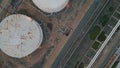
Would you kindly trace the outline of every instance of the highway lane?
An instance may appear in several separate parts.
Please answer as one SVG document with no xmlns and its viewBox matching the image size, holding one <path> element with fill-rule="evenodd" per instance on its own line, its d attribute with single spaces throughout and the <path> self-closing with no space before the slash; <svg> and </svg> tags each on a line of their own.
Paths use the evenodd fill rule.
<svg viewBox="0 0 120 68">
<path fill-rule="evenodd" d="M 74 44 L 74 42 L 76 42 L 76 40 L 78 40 L 78 37 L 82 39 L 79 39 L 79 40 L 82 40 L 85 37 L 85 34 L 88 32 L 89 29 L 90 29 L 90 27 L 92 26 L 91 24 L 93 23 L 90 23 L 90 22 L 95 22 L 96 19 L 97 19 L 98 16 L 99 16 L 103 9 L 99 10 L 100 11 L 95 18 L 94 15 L 93 16 L 91 14 L 90 19 L 92 17 L 92 21 L 91 20 L 89 21 L 89 19 L 87 19 L 87 20 L 85 18 L 83 18 L 84 20 L 81 21 L 80 23 L 82 25 L 78 26 L 78 28 L 76 30 L 79 30 L 75 32 L 75 33 L 77 33 L 78 35 L 77 35 L 77 38 L 74 41 L 68 43 L 73 43 L 71 45 L 69 44 L 69 46 L 72 46 Z M 77 51 L 80 50 L 80 54 L 82 52 L 83 49 L 79 47 L 82 47 L 85 48 L 86 47 L 88 48 L 89 46 L 83 46 L 81 45 L 79 46 L 79 44 L 77 44 L 77 48 L 75 48 L 75 49 L 74 48 L 71 48 L 70 47 L 67 49 L 65 50 L 74 49 L 74 50 L 70 51 L 73 52 L 71 54 L 68 54 L 69 56 L 65 57 L 65 59 L 63 58 L 59 64 L 57 64 L 57 68 L 59 68 L 60 66 L 59 65 L 61 65 L 61 67 L 64 67 L 67 62 L 69 64 L 71 63 L 70 60 L 72 55 L 72 59 Z M 108 4 L 109 0 L 107 0 L 105 1 L 105 4 L 103 4 L 102 8 L 104 8 L 104 6 L 106 6 L 106 4 Z M 94 2 L 96 1 L 97 2 L 97 5 L 99 3 L 99 0 L 96 0 Z M 95 14 L 94 11 L 92 13 Z M 84 25 L 82 24 L 81 23 L 83 23 L 84 22 Z M 85 51 L 84 53 L 87 52 L 84 50 Z M 63 63 L 63 64 L 60 64 L 60 63 Z M 85 20 L 87 21 L 85 22 Z M 81 29 L 79 29 L 81 27 Z M 87 29 L 86 27 L 88 27 Z M 80 35 L 79 37 L 78 35 Z M 89 24 L 88 21 L 89 21 Z M 83 31 L 84 31 L 84 34 Z M 75 34 L 74 37 L 75 37 Z M 81 42 L 81 41 L 78 41 Z M 74 46 L 76 46 L 74 45 Z M 66 53 L 68 53 L 66 52 Z M 57 60 L 59 60 L 57 59 Z M 64 60 L 62 61 L 62 60 Z M 106 3 L 107 2 L 107 3 Z M 94 5 L 94 4 L 93 4 Z M 91 8 L 90 8 L 91 9 Z M 94 9 L 95 10 L 95 9 Z M 89 12 L 89 11 L 88 11 Z M 87 18 L 87 17 L 86 17 Z M 94 19 L 95 19 L 95 20 Z M 83 26 L 84 26 L 84 27 Z M 80 30 L 80 31 L 79 31 Z M 77 33 L 78 32 L 78 33 Z M 85 32 L 86 32 L 86 33 Z M 74 34 L 74 33 L 73 33 Z M 79 33 L 79 34 L 78 33 Z M 78 48 L 79 48 L 79 49 Z M 80 50 L 81 49 L 81 50 Z M 64 56 L 63 56 L 64 57 Z"/>
<path fill-rule="evenodd" d="M 89 22 L 93 22 L 88 26 L 85 27 L 83 31 L 87 32 L 82 37 L 80 37 L 82 39 L 80 40 L 80 44 L 78 44 L 77 48 L 76 47 L 70 56 L 70 57 L 68 57 L 68 59 L 67 59 L 66 63 L 65 62 L 63 67 L 65 68 L 68 66 L 66 65 L 68 63 L 68 64 L 72 63 L 73 61 L 70 61 L 75 58 L 75 54 L 76 56 L 79 56 L 79 58 L 82 58 L 82 57 L 80 57 L 80 55 L 76 55 L 76 54 L 79 54 L 82 53 L 82 50 L 83 52 L 86 53 L 87 48 L 89 48 L 90 45 L 89 41 L 87 42 L 87 39 L 86 41 L 88 44 L 84 44 L 84 47 L 83 44 L 81 44 L 81 43 L 83 43 L 85 40 L 84 39 L 86 38 L 87 35 L 90 28 L 91 29 L 92 26 L 98 18 L 99 16 L 102 12 L 107 4 L 109 3 L 109 0 L 106 0 L 106 1 L 102 2 L 103 5 L 102 5 L 102 7 L 100 6 L 100 7 L 98 7 L 100 10 L 98 11 L 98 8 L 97 11 L 94 13 L 94 16 L 97 13 L 97 16 L 94 17 L 92 16 L 91 20 L 88 20 Z M 81 55 L 84 55 L 84 54 L 81 54 Z M 88 27 L 86 28 L 86 27 Z M 79 53 L 79 52 L 81 52 Z M 94 18 L 94 19 L 93 18 Z M 89 23 L 88 23 L 89 24 Z M 84 40 L 84 41 L 83 41 Z M 86 49 L 86 50 L 85 50 Z M 78 53 L 77 53 L 78 52 Z M 77 59 L 77 58 L 76 58 Z M 65 66 L 66 65 L 66 66 Z"/>
<path fill-rule="evenodd" d="M 84 17 L 81 21 L 77 28 L 76 28 L 68 41 L 62 50 L 59 55 L 56 59 L 54 63 L 52 64 L 51 68 L 55 68 L 58 67 L 58 66 L 63 58 L 64 56 L 72 45 L 70 45 L 76 41 L 76 38 L 78 38 L 80 34 L 80 33 L 85 34 L 81 31 L 84 29 L 82 28 L 86 26 L 88 22 L 86 22 L 90 19 L 88 18 L 92 18 L 91 17 L 97 7 L 99 3 L 99 0 L 94 0 L 94 2 Z"/>
<path fill-rule="evenodd" d="M 104 48 L 111 38 L 115 32 L 117 28 L 118 28 L 120 24 L 120 19 L 118 22 L 111 32 L 106 39 L 102 45 L 93 58 L 87 67 L 87 68 L 91 68 L 92 65 L 95 61 Z"/>
</svg>

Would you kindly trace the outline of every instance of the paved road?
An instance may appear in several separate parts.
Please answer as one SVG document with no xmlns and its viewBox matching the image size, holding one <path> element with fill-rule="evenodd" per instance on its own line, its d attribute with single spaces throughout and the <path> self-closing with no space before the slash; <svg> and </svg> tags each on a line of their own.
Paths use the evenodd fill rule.
<svg viewBox="0 0 120 68">
<path fill-rule="evenodd" d="M 84 29 L 83 31 L 85 31 L 86 32 L 85 35 L 84 35 L 81 37 L 80 43 L 82 43 L 82 40 L 84 40 L 85 39 L 85 37 L 87 35 L 90 28 L 92 27 L 92 25 L 94 24 L 110 0 L 106 0 L 105 2 L 104 1 L 102 7 L 100 8 L 99 6 L 98 8 L 101 9 L 97 12 L 97 15 L 94 17 L 92 16 L 91 18 L 93 19 L 93 21 L 90 20 L 90 21 L 88 20 L 88 22 L 93 22 L 89 25 L 89 27 L 87 27 L 87 30 Z M 75 56 L 76 52 L 80 52 L 80 49 L 82 50 L 82 49 L 84 49 L 83 51 L 84 51 L 84 53 L 87 53 L 85 52 L 85 47 L 82 48 L 82 49 L 80 48 L 82 45 L 78 44 L 77 48 L 74 49 L 74 51 L 72 53 L 69 58 L 67 59 L 67 62 L 64 64 L 64 68 L 67 63 L 70 63 L 70 60 L 72 59 L 73 56 Z M 90 42 L 88 42 L 88 44 L 85 44 L 89 46 L 86 46 L 86 48 L 89 48 Z M 96 12 L 95 13 L 93 13 L 95 16 Z M 87 42 L 87 40 L 86 41 Z M 81 57 L 79 56 L 79 57 Z M 94 18 L 94 19 L 93 19 Z M 86 27 L 85 27 L 86 28 Z M 84 45 L 85 46 L 85 45 Z M 82 52 L 81 53 L 82 53 Z"/>
<path fill-rule="evenodd" d="M 86 22 L 90 19 L 88 18 L 92 18 L 91 17 L 94 12 L 94 11 L 97 7 L 99 2 L 99 0 L 94 0 L 94 3 L 93 4 L 88 11 L 84 17 L 81 21 L 77 28 L 75 30 L 70 38 L 62 50 L 59 55 L 56 59 L 54 63 L 52 64 L 51 68 L 55 68 L 58 67 L 58 66 L 63 58 L 64 56 L 72 45 L 70 44 L 73 44 L 76 40 L 76 38 L 78 38 L 81 32 L 81 36 L 85 33 L 82 32 L 84 27 L 89 24 L 86 24 L 89 22 Z"/>
<path fill-rule="evenodd" d="M 93 58 L 87 67 L 87 68 L 91 68 L 92 65 L 95 61 L 104 48 L 111 38 L 115 32 L 117 28 L 118 28 L 120 24 L 120 19 L 118 22 L 111 32 L 106 39 L 102 45 Z"/>
<path fill-rule="evenodd" d="M 70 38 L 68 42 L 67 42 L 65 46 L 58 57 L 57 58 L 53 65 L 52 64 L 52 68 L 58 67 L 56 68 L 65 67 L 66 63 L 69 64 L 71 64 L 71 60 L 70 62 L 71 58 L 73 58 L 73 56 L 74 56 L 76 52 L 78 52 L 79 49 L 80 51 L 79 50 L 80 54 L 83 49 L 79 48 L 81 47 L 85 48 L 90 46 L 84 46 L 80 45 L 80 47 L 78 43 L 77 46 L 78 47 L 74 49 L 74 48 L 70 48 L 74 43 L 75 45 L 76 39 L 77 41 L 79 37 L 80 38 L 83 38 L 78 40 L 81 40 L 85 37 L 85 36 L 89 29 L 91 25 L 92 24 L 94 24 L 89 22 L 94 22 L 95 22 L 95 21 L 101 13 L 103 9 L 102 8 L 104 8 L 105 5 L 106 7 L 106 3 L 107 5 L 109 0 L 106 0 L 102 7 L 101 10 L 98 11 L 100 11 L 96 17 L 93 17 L 94 15 L 91 14 L 97 14 L 93 12 L 96 10 L 94 9 L 96 9 L 98 4 L 99 4 L 100 1 L 98 0 L 94 0 L 94 3 L 93 4 L 87 13 L 78 26 L 75 30 L 73 34 Z M 66 51 L 70 49 L 73 49 L 73 50 L 68 53 L 72 52 L 70 53 L 72 54 L 68 54 L 67 58 L 66 56 L 65 59 L 63 58 L 65 54 L 66 55 L 68 51 Z M 89 21 L 89 20 L 91 17 L 92 16 L 92 21 L 91 20 Z M 78 41 L 80 42 L 82 41 Z M 89 28 L 86 28 L 87 27 Z M 61 64 L 62 63 L 64 64 Z"/>
</svg>

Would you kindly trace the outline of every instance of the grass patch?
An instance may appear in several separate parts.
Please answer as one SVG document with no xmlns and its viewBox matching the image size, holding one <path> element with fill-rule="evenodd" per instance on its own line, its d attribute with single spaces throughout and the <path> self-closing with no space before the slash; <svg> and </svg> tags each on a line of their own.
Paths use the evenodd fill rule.
<svg viewBox="0 0 120 68">
<path fill-rule="evenodd" d="M 115 9 L 111 6 L 109 8 L 110 13 L 111 11 L 112 13 Z"/>
<path fill-rule="evenodd" d="M 101 42 L 105 40 L 106 39 L 105 32 L 102 32 L 98 38 L 99 41 Z"/>
<path fill-rule="evenodd" d="M 79 63 L 79 61 L 77 61 L 75 67 L 73 68 L 76 68 Z"/>
<path fill-rule="evenodd" d="M 115 61 L 115 62 L 112 66 L 111 68 L 116 68 L 117 64 L 118 66 L 119 61 Z"/>
<path fill-rule="evenodd" d="M 92 48 L 96 50 L 96 48 L 97 50 L 100 44 L 99 42 L 95 41 L 95 42 L 92 46 Z"/>
<path fill-rule="evenodd" d="M 95 40 L 97 36 L 100 32 L 101 30 L 99 26 L 95 26 L 91 32 L 90 31 L 89 36 L 91 40 Z"/>
<path fill-rule="evenodd" d="M 81 63 L 78 68 L 84 68 L 84 63 Z"/>
<path fill-rule="evenodd" d="M 108 15 L 103 15 L 100 19 L 101 24 L 102 22 L 102 26 L 105 26 L 107 23 L 109 19 Z"/>
</svg>

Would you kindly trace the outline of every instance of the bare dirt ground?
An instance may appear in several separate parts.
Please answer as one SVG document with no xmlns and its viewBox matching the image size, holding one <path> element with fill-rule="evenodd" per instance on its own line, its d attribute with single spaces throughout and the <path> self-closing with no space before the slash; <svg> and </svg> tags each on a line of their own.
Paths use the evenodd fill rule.
<svg viewBox="0 0 120 68">
<path fill-rule="evenodd" d="M 89 8 L 93 1 L 94 0 L 86 0 L 87 1 L 86 2 L 82 2 L 82 1 L 86 1 L 84 0 L 81 0 L 80 5 L 78 1 L 79 0 L 73 1 L 75 0 L 71 0 L 71 2 L 69 4 L 70 7 L 56 14 L 54 14 L 50 16 L 48 16 L 42 13 L 39 9 L 35 7 L 31 1 L 32 0 L 23 0 L 23 1 L 18 8 L 16 13 L 20 13 L 25 14 L 31 17 L 37 21 L 41 24 L 42 24 L 42 27 L 45 28 L 43 32 L 46 33 L 46 31 L 49 35 L 45 40 L 41 46 L 36 51 L 30 55 L 25 57 L 26 58 L 19 59 L 13 58 L 6 55 L 0 51 L 1 59 L 6 61 L 0 61 L 1 63 L 5 63 L 2 66 L 2 68 L 4 68 L 8 66 L 10 68 L 10 66 L 11 65 L 12 65 L 11 67 L 14 68 L 29 68 L 33 66 L 35 64 L 39 62 L 42 62 L 44 60 L 46 62 L 44 66 L 44 68 L 50 68 L 51 65 L 54 61 L 60 52 L 61 50 L 64 46 L 64 45 L 67 41 L 72 33 L 79 23 L 81 19 L 82 19 L 86 12 Z M 48 23 L 50 23 L 54 26 L 52 26 L 52 30 L 50 30 L 47 26 Z M 70 30 L 70 32 L 67 37 L 64 33 L 67 28 L 69 32 Z M 49 51 L 50 49 L 50 53 L 48 53 Z"/>
<path fill-rule="evenodd" d="M 51 64 L 53 63 L 60 52 L 69 38 L 70 36 L 69 34 L 69 37 L 65 38 L 67 37 L 62 37 L 61 35 L 62 39 L 59 43 L 54 51 L 47 61 L 47 62 L 44 66 L 44 68 L 50 68 Z M 71 25 L 71 28 L 74 29 L 76 28 L 80 21 L 82 19 L 86 12 L 89 8 L 92 3 L 92 1 L 91 0 L 87 0 L 87 1 L 84 5 L 80 10 L 78 14 L 75 19 Z M 71 33 L 72 35 L 73 30 Z"/>
</svg>

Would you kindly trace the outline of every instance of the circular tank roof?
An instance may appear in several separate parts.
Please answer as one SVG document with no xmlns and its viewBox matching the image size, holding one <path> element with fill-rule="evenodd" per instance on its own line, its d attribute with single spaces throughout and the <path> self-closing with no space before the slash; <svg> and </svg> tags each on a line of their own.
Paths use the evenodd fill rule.
<svg viewBox="0 0 120 68">
<path fill-rule="evenodd" d="M 50 13 L 57 12 L 63 9 L 64 9 L 64 8 L 67 4 L 69 1 L 70 0 L 32 0 L 35 5 L 40 9 L 45 12 Z"/>
<path fill-rule="evenodd" d="M 0 24 L 0 49 L 6 54 L 12 57 L 21 58 L 26 56 L 30 54 L 34 51 L 41 45 L 43 38 L 43 33 L 41 28 L 39 24 L 34 20 L 27 16 L 19 14 L 13 14 L 15 15 L 11 15 L 5 18 Z"/>
</svg>

